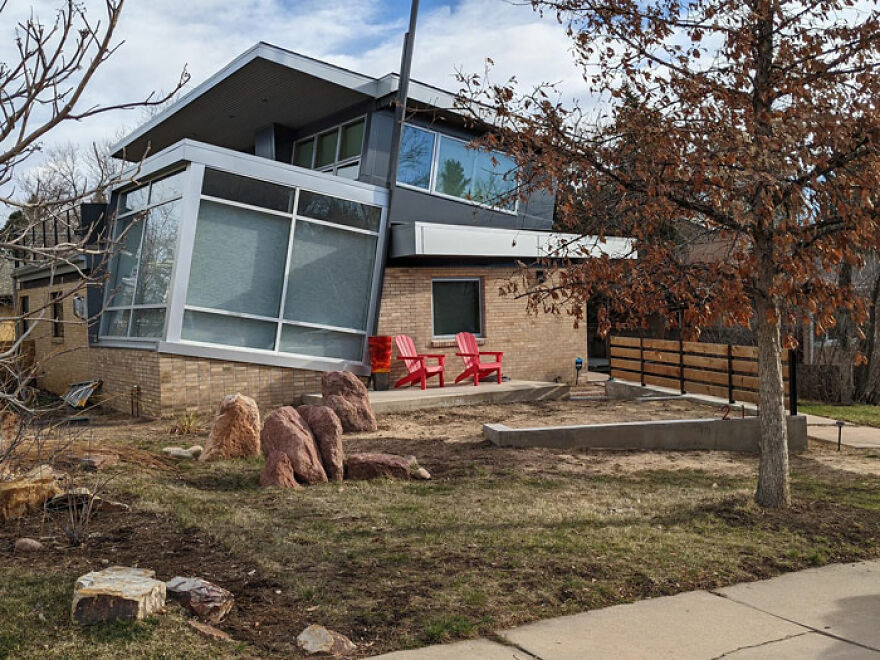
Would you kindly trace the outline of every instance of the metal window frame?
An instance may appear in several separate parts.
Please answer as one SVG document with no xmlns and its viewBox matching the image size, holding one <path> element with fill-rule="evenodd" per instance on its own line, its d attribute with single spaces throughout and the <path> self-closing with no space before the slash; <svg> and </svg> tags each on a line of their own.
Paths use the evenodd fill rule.
<svg viewBox="0 0 880 660">
<path fill-rule="evenodd" d="M 311 164 L 309 169 L 336 175 L 338 168 L 356 164 L 359 165 L 362 158 L 367 135 L 367 113 L 357 117 L 303 137 L 294 142 L 291 163 L 295 160 L 297 146 L 301 143 L 311 140 L 313 144 Z M 340 156 L 342 140 L 342 131 L 345 127 L 359 122 L 364 121 L 364 133 L 362 137 L 360 152 L 357 156 L 350 157 L 346 159 L 340 160 Z M 337 130 L 337 139 L 334 162 L 316 168 L 317 152 L 317 140 L 319 136 L 327 134 Z"/>
<path fill-rule="evenodd" d="M 515 216 L 519 215 L 520 200 L 516 197 L 513 209 L 507 209 L 471 199 L 460 197 L 437 191 L 436 184 L 440 143 L 441 139 L 447 139 L 463 143 L 467 145 L 469 141 L 434 130 L 406 122 L 404 126 L 414 128 L 434 135 L 434 142 L 432 151 L 428 189 L 398 181 L 395 172 L 395 185 L 407 189 L 442 198 L 467 204 L 495 212 Z M 495 150 L 488 150 L 489 153 L 502 153 Z"/>
<path fill-rule="evenodd" d="M 180 201 L 180 219 L 167 303 L 164 339 L 106 336 L 99 336 L 99 344 L 105 346 L 141 348 L 153 347 L 162 352 L 226 360 L 314 370 L 346 369 L 364 375 L 370 372 L 366 337 L 375 323 L 382 267 L 379 250 L 388 231 L 388 193 L 386 189 L 359 181 L 338 178 L 333 175 L 273 161 L 186 139 L 156 154 L 139 165 L 139 176 L 147 177 L 186 164 L 186 174 Z M 276 351 L 270 351 L 185 340 L 181 336 L 199 207 L 203 198 L 217 202 L 290 218 L 294 233 L 296 221 L 309 222 L 355 233 L 374 235 L 377 239 L 365 330 L 278 319 L 279 331 L 285 324 L 319 328 L 364 336 L 363 351 L 360 361 L 282 352 L 278 350 L 279 336 L 276 330 Z M 204 173 L 207 168 L 297 189 L 309 191 L 380 208 L 379 227 L 372 231 L 297 215 L 296 205 L 289 214 L 203 195 L 201 191 Z M 289 267 L 293 244 L 290 236 L 285 270 Z M 135 306 L 119 306 L 131 311 Z M 220 313 L 220 310 L 205 310 L 209 313 Z M 283 300 L 278 314 L 283 314 Z"/>
<path fill-rule="evenodd" d="M 432 340 L 438 340 L 443 341 L 455 338 L 455 334 L 447 335 L 439 335 L 435 334 L 434 297 L 434 286 L 435 282 L 477 282 L 479 303 L 478 305 L 480 318 L 479 319 L 480 331 L 474 335 L 479 338 L 486 338 L 485 317 L 483 289 L 484 287 L 483 277 L 479 276 L 472 277 L 432 277 L 430 281 L 431 297 L 431 322 Z"/>
</svg>

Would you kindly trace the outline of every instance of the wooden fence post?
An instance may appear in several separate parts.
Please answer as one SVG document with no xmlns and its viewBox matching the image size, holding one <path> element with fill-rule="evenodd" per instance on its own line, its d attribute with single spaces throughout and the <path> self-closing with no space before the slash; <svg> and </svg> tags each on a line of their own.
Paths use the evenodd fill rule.
<svg viewBox="0 0 880 660">
<path fill-rule="evenodd" d="M 643 339 L 641 336 L 639 339 L 640 363 L 640 382 L 641 386 L 645 387 L 645 369 L 644 350 Z"/>
<path fill-rule="evenodd" d="M 686 394 L 685 383 L 684 367 L 683 356 L 683 340 L 680 336 L 679 343 L 679 358 L 680 380 L 680 390 L 681 394 Z"/>
<path fill-rule="evenodd" d="M 734 404 L 734 394 L 733 371 L 733 359 L 732 344 L 727 344 L 727 356 L 728 378 L 728 395 L 730 404 Z"/>
</svg>

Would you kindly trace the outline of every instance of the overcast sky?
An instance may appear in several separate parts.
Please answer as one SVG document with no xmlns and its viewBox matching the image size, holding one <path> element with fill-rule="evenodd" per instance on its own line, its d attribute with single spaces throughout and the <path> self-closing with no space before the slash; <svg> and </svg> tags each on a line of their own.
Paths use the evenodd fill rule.
<svg viewBox="0 0 880 660">
<path fill-rule="evenodd" d="M 193 78 L 187 89 L 191 89 L 256 42 L 263 41 L 376 76 L 398 70 L 402 40 L 409 19 L 409 0 L 127 0 L 117 36 L 124 44 L 102 68 L 89 91 L 86 103 L 110 104 L 142 98 L 151 91 L 172 88 L 185 64 Z M 524 84 L 547 81 L 560 83 L 568 98 L 584 95 L 586 86 L 572 63 L 567 37 L 553 18 L 537 16 L 529 7 L 504 0 L 422 0 L 412 77 L 456 91 L 455 71 L 482 72 L 487 56 L 495 60 L 495 79 L 514 75 Z M 143 119 L 140 112 L 110 114 L 77 124 L 69 123 L 46 139 L 47 144 L 69 141 L 84 145 L 134 127 Z M 0 22 L 0 59 L 9 62 L 13 54 L 13 19 L 16 11 L 25 12 L 30 8 L 47 23 L 61 0 L 13 0 Z M 103 0 L 82 0 L 92 17 L 100 17 Z"/>
</svg>

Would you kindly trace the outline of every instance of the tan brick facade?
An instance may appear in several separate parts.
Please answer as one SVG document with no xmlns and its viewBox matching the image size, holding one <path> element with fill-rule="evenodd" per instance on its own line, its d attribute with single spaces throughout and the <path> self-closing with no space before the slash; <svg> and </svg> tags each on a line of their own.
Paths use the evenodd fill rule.
<svg viewBox="0 0 880 660">
<path fill-rule="evenodd" d="M 412 337 L 418 351 L 426 353 L 442 353 L 447 355 L 446 379 L 449 384 L 464 368 L 453 341 L 433 339 L 431 281 L 435 278 L 480 278 L 482 283 L 482 297 L 485 340 L 480 350 L 504 350 L 503 373 L 514 379 L 574 382 L 574 359 L 581 356 L 586 363 L 587 339 L 585 323 L 575 330 L 571 316 L 527 315 L 525 300 L 500 295 L 499 290 L 516 272 L 511 268 L 481 267 L 386 268 L 378 332 L 385 335 L 407 334 Z M 394 348 L 392 384 L 406 372 Z"/>
<path fill-rule="evenodd" d="M 64 339 L 53 338 L 51 321 L 40 321 L 34 332 L 36 358 L 43 368 L 38 385 L 57 394 L 63 394 L 71 383 L 100 378 L 104 385 L 96 398 L 107 408 L 129 413 L 133 386 L 138 385 L 141 415 L 173 417 L 187 411 L 212 415 L 224 395 L 239 392 L 255 399 L 263 410 L 297 402 L 303 393 L 320 391 L 320 372 L 288 368 L 159 353 L 152 350 L 100 347 L 89 348 L 85 323 L 75 323 L 71 296 L 64 300 Z M 499 290 L 513 272 L 510 268 L 479 267 L 387 268 L 379 324 L 379 334 L 410 334 L 420 352 L 448 354 L 446 377 L 449 384 L 463 368 L 453 341 L 433 339 L 431 283 L 433 278 L 479 278 L 481 282 L 485 349 L 504 351 L 504 374 L 514 379 L 573 381 L 575 357 L 586 358 L 586 326 L 575 329 L 570 317 L 527 315 L 524 301 L 499 295 Z M 51 290 L 44 287 L 24 290 L 21 294 L 30 296 L 31 311 L 46 303 Z M 405 372 L 401 362 L 394 359 L 392 383 Z M 51 291 L 67 290 L 61 285 Z"/>
<path fill-rule="evenodd" d="M 73 293 L 84 295 L 84 289 L 78 282 L 30 288 L 22 288 L 18 295 L 19 307 L 23 297 L 27 297 L 30 314 L 39 317 L 42 313 L 42 319 L 27 321 L 34 326 L 28 338 L 34 341 L 34 358 L 40 368 L 37 378 L 38 386 L 56 394 L 64 394 L 71 383 L 82 382 L 94 377 L 90 374 L 87 326 L 85 322 L 76 318 L 73 309 Z M 54 293 L 61 295 L 62 315 L 62 337 L 53 337 L 52 309 L 49 295 Z"/>
</svg>

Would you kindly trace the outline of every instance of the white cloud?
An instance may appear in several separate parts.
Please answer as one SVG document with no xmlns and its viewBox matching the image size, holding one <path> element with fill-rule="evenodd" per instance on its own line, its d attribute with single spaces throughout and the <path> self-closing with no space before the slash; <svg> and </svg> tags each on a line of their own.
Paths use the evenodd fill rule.
<svg viewBox="0 0 880 660">
<path fill-rule="evenodd" d="M 264 41 L 376 76 L 397 70 L 408 15 L 391 15 L 382 2 L 363 0 L 127 0 L 118 32 L 118 41 L 125 41 L 99 72 L 88 91 L 85 104 L 110 104 L 143 98 L 152 90 L 171 90 L 185 64 L 193 78 L 190 87 L 201 82 L 257 41 Z M 513 75 L 524 85 L 547 81 L 561 83 L 568 97 L 586 94 L 586 86 L 572 62 L 564 30 L 551 19 L 541 19 L 527 7 L 511 5 L 503 0 L 452 0 L 447 4 L 424 10 L 418 23 L 413 78 L 455 91 L 455 71 L 481 72 L 488 56 L 497 63 L 493 76 L 501 80 Z M 109 114 L 78 123 L 66 123 L 47 138 L 47 145 L 70 141 L 84 146 L 117 135 L 124 127 L 131 128 L 143 118 L 136 112 Z M 13 10 L 7 8 L 0 34 L 0 59 L 9 62 L 14 57 L 12 31 Z M 35 12 L 47 21 L 58 6 L 59 0 L 31 0 Z M 91 17 L 98 18 L 103 10 L 101 0 L 84 0 Z"/>
</svg>

